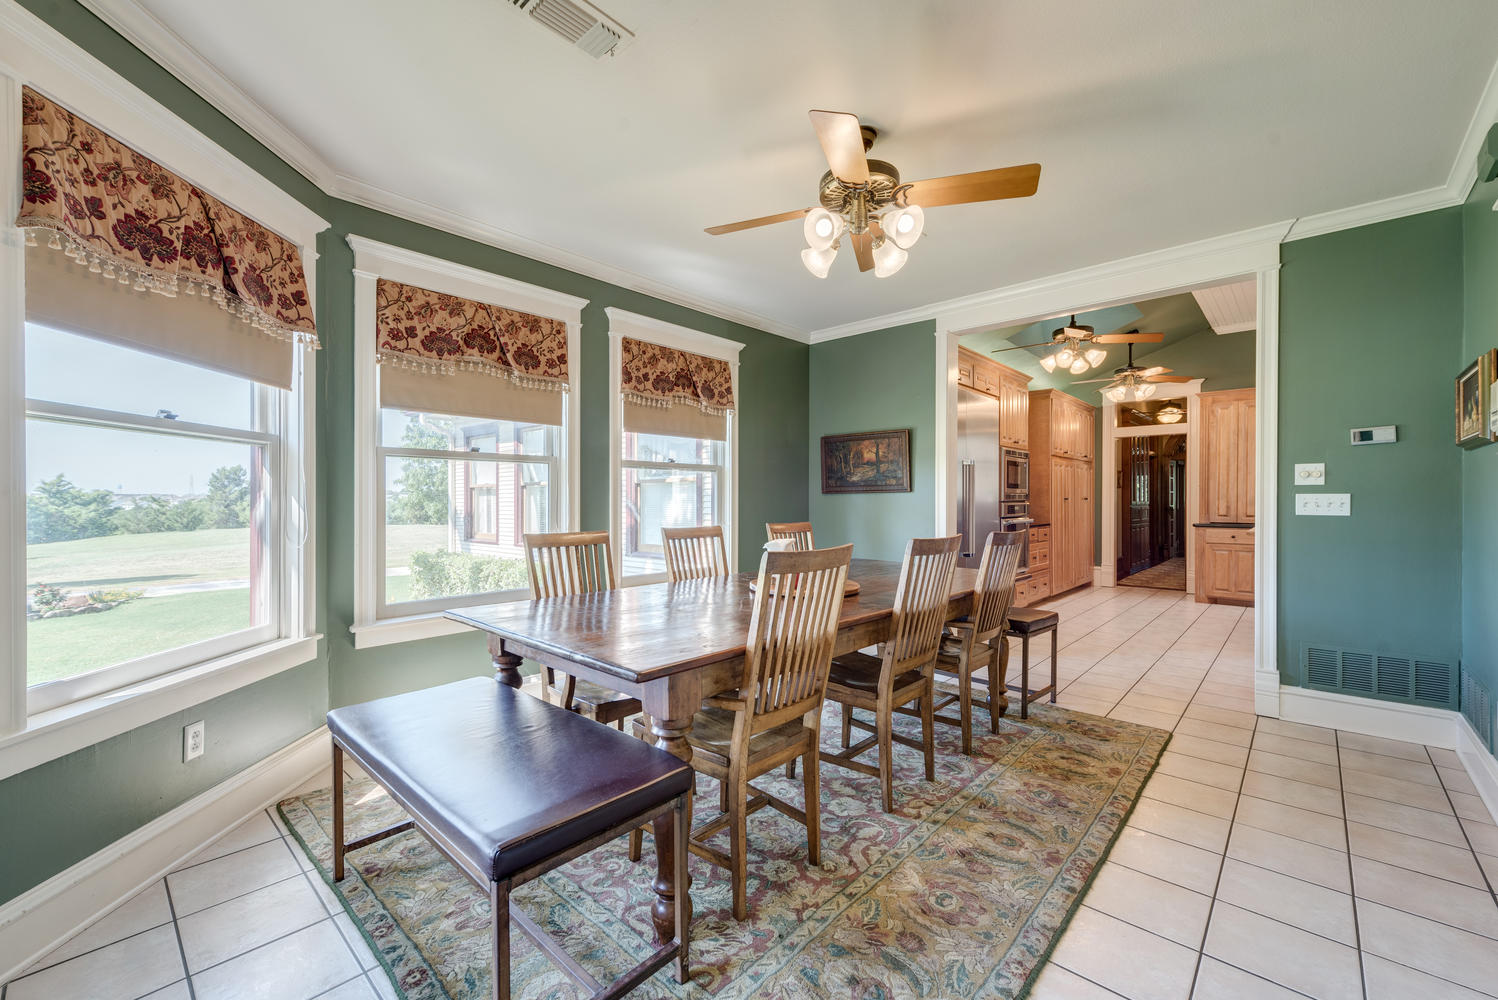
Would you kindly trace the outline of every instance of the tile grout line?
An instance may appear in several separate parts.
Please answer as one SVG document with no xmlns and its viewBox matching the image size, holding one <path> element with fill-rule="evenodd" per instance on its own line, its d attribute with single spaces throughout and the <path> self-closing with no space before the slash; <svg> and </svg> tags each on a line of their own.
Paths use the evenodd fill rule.
<svg viewBox="0 0 1498 1000">
<path fill-rule="evenodd" d="M 1084 678 L 1089 673 L 1096 668 L 1098 664 L 1112 655 L 1172 610 L 1171 606 L 1162 609 L 1156 614 L 1140 624 L 1138 628 L 1128 636 L 1122 639 L 1100 657 L 1082 673 L 1062 687 L 1062 691 L 1058 692 L 1058 700 L 1062 693 Z M 1192 625 L 1188 625 L 1173 641 L 1169 647 L 1153 659 L 1150 663 L 1130 685 L 1119 698 L 1114 700 L 1108 711 L 1113 712 L 1126 696 L 1153 667 L 1174 647 L 1189 629 Z M 1131 605 L 1129 610 L 1133 609 L 1139 602 L 1135 605 Z M 1058 648 L 1058 660 L 1061 653 Z M 1189 700 L 1186 704 L 1189 708 Z M 1177 719 L 1179 722 L 1180 715 Z"/>
<path fill-rule="evenodd" d="M 182 965 L 182 969 L 189 993 L 189 1000 L 196 1000 L 196 995 L 189 964 L 186 958 L 185 951 L 175 909 L 175 905 L 167 878 L 163 876 L 161 881 L 168 905 L 174 936 L 178 946 L 179 955 Z"/>
<path fill-rule="evenodd" d="M 1349 880 L 1349 901 L 1351 905 L 1354 942 L 1358 957 L 1357 966 L 1362 996 L 1367 1000 L 1367 984 L 1364 966 L 1364 952 L 1361 941 L 1361 930 L 1357 902 L 1357 885 L 1353 862 L 1354 857 L 1350 827 L 1351 822 L 1347 817 L 1348 808 L 1346 799 L 1347 793 L 1342 773 L 1341 750 L 1341 730 L 1333 730 L 1338 761 L 1339 795 L 1342 802 L 1344 833 L 1347 845 L 1347 869 Z"/>
<path fill-rule="evenodd" d="M 1482 864 L 1461 817 L 1457 815 L 1457 825 L 1459 829 L 1480 875 L 1487 886 L 1489 895 L 1494 898 L 1495 905 L 1498 905 L 1498 893 L 1494 892 L 1494 887 L 1486 869 Z M 1451 790 L 1446 787 L 1444 781 L 1440 781 L 1440 787 L 1455 815 L 1455 803 L 1451 798 Z M 1430 756 L 1428 746 L 1425 753 L 1434 766 L 1434 759 Z M 1438 782 L 1440 777 L 1438 772 Z"/>
<path fill-rule="evenodd" d="M 1195 993 L 1205 952 L 1205 946 L 1218 900 L 1218 896 L 1231 842 L 1233 828 L 1235 824 L 1239 804 L 1242 798 L 1242 786 L 1247 774 L 1246 766 L 1241 775 L 1238 795 L 1234 802 L 1233 815 L 1229 818 L 1228 835 L 1223 846 L 1223 852 L 1219 860 L 1217 877 L 1214 883 L 1207 914 L 1202 931 L 1201 942 L 1197 950 L 1197 960 L 1193 970 L 1189 996 Z M 1257 715 L 1254 730 L 1257 733 Z"/>
</svg>

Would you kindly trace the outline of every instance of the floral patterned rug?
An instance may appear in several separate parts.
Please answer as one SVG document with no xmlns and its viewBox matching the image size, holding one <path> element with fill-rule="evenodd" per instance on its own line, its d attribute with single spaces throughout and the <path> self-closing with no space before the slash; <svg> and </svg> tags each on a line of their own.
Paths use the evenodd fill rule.
<svg viewBox="0 0 1498 1000">
<path fill-rule="evenodd" d="M 1006 717 L 997 736 L 986 733 L 984 713 L 976 711 L 975 757 L 961 756 L 957 728 L 938 725 L 937 781 L 927 784 L 919 752 L 896 745 L 895 814 L 878 810 L 877 780 L 830 764 L 822 767 L 822 865 L 808 866 L 803 828 L 773 809 L 749 817 L 749 921 L 732 920 L 728 874 L 693 856 L 692 983 L 678 985 L 669 966 L 635 992 L 636 996 L 727 1000 L 1022 997 L 1084 894 L 1170 737 L 1160 729 L 1039 705 L 1026 722 Z M 490 995 L 488 900 L 418 833 L 408 832 L 349 855 L 349 874 L 335 890 L 407 1000 L 479 1000 Z M 648 835 L 643 862 L 631 864 L 619 839 L 517 890 L 513 898 L 601 982 L 609 982 L 650 953 L 653 851 Z M 325 791 L 283 801 L 280 812 L 325 879 L 331 880 L 331 794 Z M 516 998 L 570 1000 L 580 993 L 517 928 L 512 939 L 513 983 Z M 362 779 L 345 788 L 351 839 L 396 823 L 403 815 L 376 784 Z M 802 786 L 777 772 L 755 783 L 799 805 Z M 699 775 L 696 823 L 717 812 L 717 784 Z M 837 731 L 830 712 L 822 732 L 829 749 Z M 899 718 L 897 725 L 918 733 L 918 720 Z"/>
</svg>

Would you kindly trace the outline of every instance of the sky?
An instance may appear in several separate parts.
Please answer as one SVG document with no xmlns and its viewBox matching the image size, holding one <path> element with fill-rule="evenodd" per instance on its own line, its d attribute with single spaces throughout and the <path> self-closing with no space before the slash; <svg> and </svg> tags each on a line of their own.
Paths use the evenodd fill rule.
<svg viewBox="0 0 1498 1000">
<path fill-rule="evenodd" d="M 162 408 L 176 413 L 180 420 L 239 428 L 250 427 L 253 382 L 29 323 L 26 328 L 26 392 L 29 399 L 82 405 L 153 416 Z M 127 493 L 200 494 L 206 492 L 209 474 L 223 465 L 251 465 L 251 448 L 246 445 L 64 424 L 32 419 L 27 421 L 27 490 L 60 473 L 79 487 Z"/>
</svg>

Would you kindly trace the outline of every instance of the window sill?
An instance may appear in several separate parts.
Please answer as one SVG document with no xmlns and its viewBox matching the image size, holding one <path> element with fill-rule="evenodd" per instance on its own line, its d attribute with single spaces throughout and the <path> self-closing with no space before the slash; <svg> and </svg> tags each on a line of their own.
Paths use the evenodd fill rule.
<svg viewBox="0 0 1498 1000">
<path fill-rule="evenodd" d="M 387 619 L 365 624 L 350 626 L 355 648 L 361 649 L 474 631 L 470 627 L 444 617 L 444 612 L 432 612 L 398 618 Z"/>
<path fill-rule="evenodd" d="M 0 780 L 266 678 L 316 659 L 320 634 L 303 638 L 277 640 L 28 717 L 26 729 L 0 739 Z"/>
</svg>

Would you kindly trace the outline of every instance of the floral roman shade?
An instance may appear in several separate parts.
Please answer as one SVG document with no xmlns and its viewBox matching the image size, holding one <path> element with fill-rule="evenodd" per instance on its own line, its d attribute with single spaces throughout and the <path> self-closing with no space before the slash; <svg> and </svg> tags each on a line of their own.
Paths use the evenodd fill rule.
<svg viewBox="0 0 1498 1000">
<path fill-rule="evenodd" d="M 22 94 L 22 148 L 23 196 L 16 224 L 27 231 L 27 244 L 37 246 L 37 235 L 45 230 L 47 244 L 96 275 L 171 298 L 181 293 L 203 297 L 269 339 L 319 346 L 301 254 L 294 244 L 27 87 Z M 191 358 L 202 330 L 183 329 L 168 353 Z M 233 349 L 244 355 L 244 344 Z"/>
<path fill-rule="evenodd" d="M 376 343 L 381 372 L 381 405 L 460 415 L 556 424 L 561 423 L 562 392 L 568 388 L 567 322 L 381 278 L 376 283 Z"/>
<path fill-rule="evenodd" d="M 727 416 L 735 407 L 732 369 L 727 361 L 630 338 L 621 338 L 621 393 L 623 401 L 625 429 L 639 432 L 722 440 L 726 438 Z"/>
</svg>

